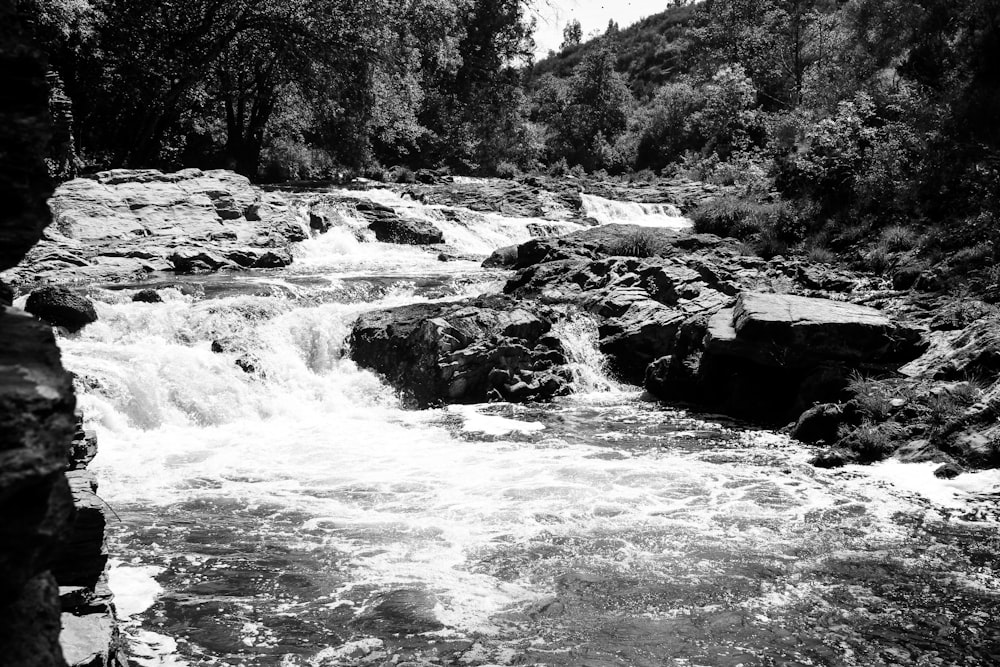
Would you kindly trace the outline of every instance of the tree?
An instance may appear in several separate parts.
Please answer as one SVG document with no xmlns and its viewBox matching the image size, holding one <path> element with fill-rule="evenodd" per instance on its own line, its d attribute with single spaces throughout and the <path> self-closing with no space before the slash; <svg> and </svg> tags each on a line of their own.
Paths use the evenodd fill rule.
<svg viewBox="0 0 1000 667">
<path fill-rule="evenodd" d="M 561 47 L 562 51 L 581 44 L 583 35 L 582 26 L 578 20 L 574 19 L 567 23 L 563 30 L 563 41 Z"/>
<path fill-rule="evenodd" d="M 598 168 L 599 152 L 595 147 L 601 145 L 610 145 L 626 130 L 631 109 L 634 100 L 623 78 L 615 69 L 615 56 L 609 48 L 601 48 L 585 57 L 576 68 L 565 89 L 564 97 L 556 102 L 549 100 L 547 113 L 542 119 L 548 121 L 554 129 L 553 150 L 560 157 L 565 157 L 570 163 L 583 165 L 587 169 Z"/>
</svg>

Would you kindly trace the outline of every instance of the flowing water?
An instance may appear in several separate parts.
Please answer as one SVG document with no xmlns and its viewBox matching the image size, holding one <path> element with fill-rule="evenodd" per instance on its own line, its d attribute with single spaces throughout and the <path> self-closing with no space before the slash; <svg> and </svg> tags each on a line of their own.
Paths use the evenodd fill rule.
<svg viewBox="0 0 1000 667">
<path fill-rule="evenodd" d="M 77 373 L 82 407 L 101 440 L 95 468 L 103 495 L 120 519 L 111 526 L 112 583 L 138 665 L 685 665 L 988 665 L 1000 662 L 997 474 L 979 473 L 948 482 L 933 478 L 932 466 L 896 465 L 823 471 L 807 465 L 808 451 L 778 435 L 661 406 L 603 373 L 594 324 L 582 317 L 558 330 L 576 364 L 576 394 L 546 405 L 493 404 L 412 411 L 402 409 L 392 390 L 344 356 L 351 321 L 366 309 L 496 291 L 505 277 L 470 261 L 442 262 L 420 248 L 358 242 L 349 218 L 325 235 L 300 244 L 294 266 L 279 271 L 163 280 L 161 304 L 132 303 L 129 290 L 102 292 L 98 322 L 61 341 L 66 365 Z M 392 201 L 438 223 L 447 219 L 446 241 L 466 253 L 479 253 L 529 237 L 531 221 L 453 213 Z M 619 209 L 640 223 L 665 212 Z"/>
</svg>

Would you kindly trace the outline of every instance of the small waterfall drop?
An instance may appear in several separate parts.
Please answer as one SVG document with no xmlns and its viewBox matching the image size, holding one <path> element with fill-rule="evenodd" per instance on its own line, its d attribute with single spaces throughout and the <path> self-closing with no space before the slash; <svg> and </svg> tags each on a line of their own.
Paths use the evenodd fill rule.
<svg viewBox="0 0 1000 667">
<path fill-rule="evenodd" d="M 596 322 L 586 313 L 574 313 L 571 318 L 558 322 L 553 328 L 553 334 L 561 340 L 572 371 L 576 392 L 582 394 L 604 393 L 621 391 L 625 388 L 610 376 L 607 365 L 607 360 L 598 348 L 598 330 Z"/>
<path fill-rule="evenodd" d="M 618 202 L 593 195 L 581 194 L 585 214 L 603 224 L 622 223 L 653 227 L 665 227 L 677 229 L 685 229 L 691 226 L 691 220 L 682 216 L 678 208 L 672 204 L 652 203 Z"/>
</svg>

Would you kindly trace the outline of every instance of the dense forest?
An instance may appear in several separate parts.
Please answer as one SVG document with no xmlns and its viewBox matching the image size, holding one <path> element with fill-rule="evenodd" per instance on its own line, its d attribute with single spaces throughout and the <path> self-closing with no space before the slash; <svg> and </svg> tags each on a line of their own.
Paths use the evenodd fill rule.
<svg viewBox="0 0 1000 667">
<path fill-rule="evenodd" d="M 733 186 L 735 194 L 694 215 L 701 229 L 739 236 L 765 257 L 805 243 L 816 259 L 864 235 L 881 235 L 883 252 L 914 245 L 916 229 L 941 248 L 966 247 L 969 262 L 992 262 L 1000 196 L 1000 4 L 993 0 L 713 0 L 676 6 L 627 28 L 612 22 L 602 36 L 583 42 L 581 26 L 568 24 L 562 51 L 533 63 L 534 0 L 170 0 L 155 3 L 126 0 L 23 0 L 22 10 L 28 14 L 73 107 L 78 158 L 63 170 L 117 166 L 226 166 L 261 180 L 324 178 L 345 169 L 382 178 L 410 178 L 410 168 L 450 169 L 454 172 L 511 177 L 525 172 L 641 178 L 681 176 Z M 877 270 L 885 258 L 875 255 L 868 262 Z"/>
</svg>

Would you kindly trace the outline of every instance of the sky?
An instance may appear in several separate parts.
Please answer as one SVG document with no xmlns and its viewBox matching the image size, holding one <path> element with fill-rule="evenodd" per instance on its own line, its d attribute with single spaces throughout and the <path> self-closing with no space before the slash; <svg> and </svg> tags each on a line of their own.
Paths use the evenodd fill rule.
<svg viewBox="0 0 1000 667">
<path fill-rule="evenodd" d="M 562 42 L 562 30 L 571 19 L 578 19 L 582 26 L 585 40 L 595 31 L 602 33 L 606 30 L 609 20 L 614 19 L 622 29 L 647 16 L 664 11 L 669 5 L 668 0 L 537 0 L 533 3 L 537 24 L 535 38 L 537 46 L 536 55 L 542 58 L 550 49 L 558 50 Z"/>
</svg>

